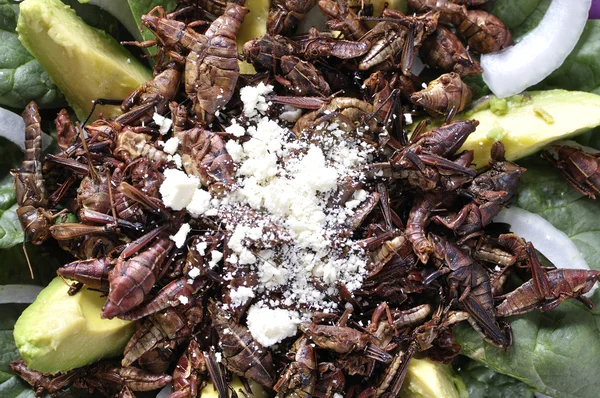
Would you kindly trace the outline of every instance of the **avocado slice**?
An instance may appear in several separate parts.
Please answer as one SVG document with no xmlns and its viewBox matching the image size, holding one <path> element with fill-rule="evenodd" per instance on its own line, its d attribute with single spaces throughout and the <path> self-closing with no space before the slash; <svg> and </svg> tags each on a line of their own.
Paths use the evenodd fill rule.
<svg viewBox="0 0 600 398">
<path fill-rule="evenodd" d="M 17 348 L 30 369 L 46 373 L 53 373 L 65 371 L 80 367 L 104 358 L 120 355 L 135 329 L 135 323 L 118 319 L 107 320 L 101 318 L 101 310 L 105 300 L 100 293 L 85 288 L 73 296 L 68 295 L 69 286 L 57 276 L 47 287 L 42 290 L 34 302 L 26 308 L 15 324 L 14 337 Z"/>
<path fill-rule="evenodd" d="M 32 53 L 47 72 L 52 81 L 64 95 L 79 119 L 85 119 L 92 106 L 92 101 L 100 98 L 123 99 L 141 84 L 153 78 L 151 72 L 132 56 L 129 52 L 107 33 L 89 26 L 69 7 L 59 0 L 25 0 L 20 5 L 20 13 L 17 25 L 19 39 L 27 50 Z M 98 106 L 95 114 L 102 111 L 105 117 L 115 116 L 121 113 L 120 108 L 115 106 Z"/>
<path fill-rule="evenodd" d="M 488 163 L 492 144 L 496 141 L 503 141 L 507 160 L 516 160 L 534 153 L 554 141 L 578 135 L 600 125 L 600 96 L 592 93 L 557 89 L 544 91 L 533 91 L 503 99 L 492 97 L 488 98 L 471 110 L 457 115 L 456 120 L 474 119 L 479 121 L 479 125 L 460 150 L 474 150 L 475 155 L 474 162 L 477 168 L 485 167 Z"/>
<path fill-rule="evenodd" d="M 245 4 L 249 11 L 239 29 L 236 39 L 239 54 L 243 52 L 243 45 L 247 42 L 255 38 L 259 38 L 266 34 L 267 28 L 266 26 L 271 2 L 271 0 L 247 0 Z M 256 71 L 252 64 L 241 60 L 238 62 L 241 74 L 255 74 Z"/>
<path fill-rule="evenodd" d="M 461 378 L 454 372 L 451 366 L 432 361 L 428 359 L 417 359 L 413 358 L 410 362 L 407 371 L 406 377 L 399 395 L 400 398 L 427 398 L 431 397 L 442 398 L 468 398 L 468 393 L 465 385 Z"/>
</svg>

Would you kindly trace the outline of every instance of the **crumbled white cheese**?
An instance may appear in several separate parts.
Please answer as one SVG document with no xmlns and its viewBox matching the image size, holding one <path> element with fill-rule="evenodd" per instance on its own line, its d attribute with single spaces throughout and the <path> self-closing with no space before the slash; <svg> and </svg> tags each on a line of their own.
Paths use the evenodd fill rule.
<svg viewBox="0 0 600 398">
<path fill-rule="evenodd" d="M 271 289 L 284 284 L 288 281 L 285 275 L 285 271 L 282 267 L 277 267 L 272 263 L 267 261 L 263 261 L 259 266 L 258 274 L 260 283 L 266 288 Z"/>
<path fill-rule="evenodd" d="M 238 163 L 242 161 L 243 159 L 244 154 L 242 146 L 234 140 L 230 140 L 226 142 L 225 146 L 227 151 L 231 157 L 233 161 Z"/>
<path fill-rule="evenodd" d="M 197 188 L 194 192 L 190 203 L 186 206 L 186 210 L 194 217 L 198 217 L 204 214 L 209 210 L 211 203 L 211 196 L 209 192 L 203 189 Z"/>
<path fill-rule="evenodd" d="M 223 253 L 217 250 L 213 250 L 211 253 L 211 259 L 208 264 L 209 268 L 214 268 L 223 257 Z"/>
<path fill-rule="evenodd" d="M 251 264 L 256 263 L 256 258 L 251 252 L 251 251 L 244 246 L 243 239 L 245 239 L 247 234 L 251 231 L 251 228 L 242 225 L 238 225 L 235 229 L 233 233 L 228 242 L 229 247 L 234 253 L 238 255 L 238 261 L 240 265 Z"/>
<path fill-rule="evenodd" d="M 244 127 L 237 123 L 236 119 L 232 120 L 232 124 L 225 129 L 225 132 L 239 138 L 245 135 L 246 131 Z"/>
<path fill-rule="evenodd" d="M 218 363 L 222 362 L 222 353 L 220 352 L 215 352 L 215 358 Z"/>
<path fill-rule="evenodd" d="M 188 297 L 181 295 L 178 298 L 178 299 L 182 305 L 187 305 L 189 301 Z"/>
<path fill-rule="evenodd" d="M 309 139 L 300 139 L 289 129 L 263 116 L 268 106 L 266 96 L 272 88 L 262 85 L 244 89 L 243 99 L 247 121 L 243 126 L 232 121 L 226 131 L 233 137 L 244 137 L 244 140 L 228 139 L 224 146 L 236 164 L 235 189 L 223 197 L 213 199 L 207 191 L 199 188 L 199 181 L 189 190 L 183 205 L 192 216 L 240 214 L 225 222 L 224 230 L 231 231 L 226 243 L 229 250 L 226 262 L 235 266 L 244 265 L 258 276 L 259 284 L 251 288 L 244 286 L 234 290 L 234 305 L 253 297 L 260 308 L 268 311 L 281 305 L 290 306 L 302 305 L 311 310 L 332 311 L 337 307 L 329 297 L 337 293 L 337 283 L 341 281 L 351 292 L 361 287 L 366 272 L 367 258 L 365 251 L 348 238 L 340 238 L 340 228 L 369 195 L 365 190 L 357 190 L 345 204 L 336 204 L 338 184 L 346 178 L 358 183 L 363 177 L 360 166 L 370 161 L 377 155 L 375 149 L 361 138 L 365 130 L 364 126 L 350 134 L 343 122 L 324 122 L 315 129 L 322 131 Z M 223 259 L 223 253 L 213 249 L 206 257 L 207 266 L 213 268 Z M 202 257 L 206 253 L 207 244 L 196 247 Z M 295 322 L 287 322 L 289 333 L 295 334 Z M 286 320 L 299 317 L 281 309 Z M 233 280 L 232 272 L 223 275 L 226 281 Z M 166 203 L 170 208 L 173 200 L 167 195 Z M 187 273 L 192 280 L 197 271 Z M 258 332 L 267 335 L 280 332 Z"/>
<path fill-rule="evenodd" d="M 299 322 L 299 316 L 296 312 L 278 308 L 274 309 L 254 305 L 249 308 L 247 319 L 248 328 L 252 336 L 261 344 L 266 347 L 276 344 L 288 337 L 294 336 L 297 332 L 297 325 Z"/>
<path fill-rule="evenodd" d="M 197 267 L 193 267 L 189 270 L 188 275 L 189 278 L 194 279 L 200 275 L 200 269 Z"/>
<path fill-rule="evenodd" d="M 412 114 L 410 113 L 404 113 L 405 124 L 409 125 L 413 123 Z"/>
<path fill-rule="evenodd" d="M 201 241 L 196 245 L 196 249 L 198 252 L 200 256 L 204 256 L 205 254 L 206 249 L 208 245 L 207 242 Z"/>
<path fill-rule="evenodd" d="M 279 119 L 280 119 L 287 122 L 293 123 L 295 122 L 301 117 L 302 113 L 302 109 L 294 107 L 290 105 L 285 105 L 284 107 L 284 111 L 279 115 Z"/>
<path fill-rule="evenodd" d="M 184 222 L 176 234 L 170 236 L 170 239 L 174 241 L 176 246 L 179 248 L 183 247 L 185 243 L 187 236 L 191 230 L 191 228 L 190 224 Z"/>
<path fill-rule="evenodd" d="M 168 160 L 173 162 L 178 169 L 181 169 L 183 164 L 181 155 L 177 154 L 173 154 L 175 155 L 168 155 Z"/>
<path fill-rule="evenodd" d="M 161 135 L 165 135 L 170 129 L 172 125 L 172 120 L 161 115 L 155 112 L 154 112 L 153 116 L 153 120 L 159 127 L 159 132 Z"/>
<path fill-rule="evenodd" d="M 367 198 L 368 194 L 365 190 L 360 189 L 354 192 L 351 200 L 347 201 L 345 204 L 346 209 L 351 210 L 355 209 L 357 207 Z"/>
<path fill-rule="evenodd" d="M 255 297 L 255 294 L 252 288 L 246 287 L 244 286 L 240 286 L 236 289 L 232 289 L 230 292 L 231 306 L 238 307 L 245 304 L 250 299 Z"/>
<path fill-rule="evenodd" d="M 180 210 L 186 207 L 191 201 L 197 186 L 200 184 L 198 177 L 188 175 L 182 171 L 177 169 L 167 169 L 163 172 L 165 179 L 159 189 L 164 205 L 175 210 Z"/>
<path fill-rule="evenodd" d="M 243 103 L 243 111 L 245 115 L 250 118 L 257 116 L 259 112 L 263 113 L 268 109 L 268 105 L 265 96 L 271 93 L 273 89 L 273 85 L 266 85 L 261 81 L 257 86 L 253 87 L 251 86 L 247 86 L 240 89 L 240 98 Z"/>
<path fill-rule="evenodd" d="M 163 151 L 167 153 L 167 154 L 174 155 L 176 152 L 178 148 L 180 141 L 177 137 L 171 137 L 165 142 L 164 143 L 163 147 Z"/>
</svg>

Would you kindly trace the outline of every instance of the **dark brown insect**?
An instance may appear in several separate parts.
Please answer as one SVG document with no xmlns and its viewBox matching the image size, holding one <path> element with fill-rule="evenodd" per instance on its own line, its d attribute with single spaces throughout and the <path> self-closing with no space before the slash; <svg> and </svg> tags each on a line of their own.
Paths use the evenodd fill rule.
<svg viewBox="0 0 600 398">
<path fill-rule="evenodd" d="M 290 33 L 296 26 L 299 22 L 303 20 L 306 13 L 316 4 L 316 0 L 272 0 L 267 23 L 267 30 L 269 34 L 281 34 Z"/>
<path fill-rule="evenodd" d="M 162 374 L 151 374 L 134 367 L 121 367 L 109 362 L 102 362 L 75 369 L 65 373 L 56 375 L 45 374 L 28 369 L 23 361 L 11 361 L 10 366 L 11 370 L 31 385 L 36 390 L 36 396 L 41 397 L 46 392 L 54 395 L 72 386 L 86 391 L 91 394 L 96 391 L 106 396 L 110 396 L 122 390 L 149 391 L 164 387 L 172 381 L 171 376 Z"/>
<path fill-rule="evenodd" d="M 215 112 L 228 103 L 232 96 L 239 74 L 237 55 L 236 35 L 248 9 L 237 3 L 228 2 L 224 13 L 212 23 L 203 35 L 198 33 L 183 23 L 175 20 L 172 15 L 167 15 L 160 6 L 156 7 L 148 14 L 142 16 L 142 23 L 154 33 L 165 49 L 173 49 L 168 54 L 181 63 L 185 62 L 184 80 L 185 84 L 185 91 L 194 104 L 194 111 L 201 121 L 208 123 L 213 119 Z M 186 57 L 175 55 L 185 49 L 189 51 Z M 140 46 L 148 46 L 156 44 L 156 42 L 139 43 Z M 156 12 L 159 16 L 151 15 Z"/>
<path fill-rule="evenodd" d="M 458 74 L 462 77 L 476 75 L 484 72 L 478 61 L 472 57 L 459 40 L 450 30 L 442 26 L 438 26 L 436 30 L 424 40 L 419 52 L 423 62 L 432 68 L 440 70 L 443 72 L 454 72 Z"/>
<path fill-rule="evenodd" d="M 353 41 L 337 39 L 328 34 L 319 32 L 314 28 L 310 28 L 308 35 L 299 36 L 295 36 L 294 40 L 300 47 L 298 54 L 302 55 L 305 59 L 310 60 L 332 56 L 341 59 L 350 59 L 359 57 L 365 54 L 369 49 L 371 45 L 369 40 Z"/>
<path fill-rule="evenodd" d="M 515 193 L 521 177 L 525 169 L 504 159 L 504 148 L 501 142 L 495 142 L 492 148 L 492 158 L 490 162 L 490 169 L 477 176 L 466 189 L 466 194 L 474 200 L 461 209 L 453 218 L 447 219 L 436 216 L 435 220 L 454 230 L 459 235 L 471 234 L 481 230 L 492 222 L 493 218 L 502 210 Z"/>
<path fill-rule="evenodd" d="M 89 288 L 108 293 L 109 289 L 109 283 L 108 279 L 109 273 L 114 265 L 112 259 L 105 257 L 101 257 L 99 258 L 90 258 L 83 260 L 79 260 L 66 264 L 56 271 L 59 276 L 85 284 Z"/>
<path fill-rule="evenodd" d="M 75 143 L 78 137 L 78 134 L 72 121 L 66 109 L 62 109 L 57 116 L 55 120 L 57 142 L 60 148 L 64 151 Z"/>
<path fill-rule="evenodd" d="M 512 37 L 509 30 L 499 18 L 483 10 L 468 10 L 466 16 L 457 27 L 458 34 L 465 40 L 470 48 L 479 53 L 484 54 L 496 52 L 512 44 Z"/>
<path fill-rule="evenodd" d="M 543 157 L 559 170 L 565 180 L 580 193 L 594 199 L 600 194 L 600 153 L 589 153 L 585 152 L 578 147 L 570 146 L 553 146 L 559 160 L 557 160 L 548 150 L 542 153 Z"/>
<path fill-rule="evenodd" d="M 294 359 L 282 373 L 279 379 L 273 388 L 278 393 L 277 397 L 289 397 L 308 398 L 313 396 L 318 378 L 316 351 L 307 338 L 302 335 L 294 344 L 291 350 Z"/>
<path fill-rule="evenodd" d="M 367 27 L 364 23 L 354 12 L 348 5 L 345 0 L 319 0 L 318 4 L 321 10 L 330 20 L 326 23 L 331 30 L 337 30 L 341 31 L 347 39 L 354 40 L 358 40 L 364 36 L 368 31 Z"/>
<path fill-rule="evenodd" d="M 463 110 L 470 103 L 473 93 L 471 89 L 465 84 L 457 73 L 452 72 L 443 75 L 436 79 L 430 82 L 426 88 L 411 95 L 411 100 L 415 105 L 422 106 L 430 114 L 435 117 L 445 117 L 449 120 L 457 113 Z"/>
<path fill-rule="evenodd" d="M 590 310 L 594 306 L 591 300 L 583 295 L 591 290 L 600 279 L 600 271 L 575 269 L 560 269 L 549 271 L 544 270 L 538 260 L 533 246 L 529 243 L 526 248 L 527 254 L 532 272 L 532 279 L 528 281 L 513 291 L 504 296 L 504 300 L 496 307 L 497 316 L 502 317 L 517 315 L 525 313 L 537 308 L 544 312 L 556 307 L 563 301 L 571 298 L 575 298 L 585 304 Z"/>
<path fill-rule="evenodd" d="M 265 34 L 259 39 L 253 39 L 245 43 L 243 47 L 243 52 L 247 61 L 252 63 L 257 70 L 267 70 L 277 74 L 280 69 L 281 58 L 284 56 L 293 55 L 299 52 L 299 45 L 294 41 L 284 36 Z"/>
<path fill-rule="evenodd" d="M 208 307 L 215 328 L 219 336 L 221 344 L 225 366 L 231 371 L 238 375 L 251 379 L 264 386 L 270 388 L 275 384 L 273 362 L 270 351 L 264 347 L 253 338 L 246 327 L 235 323 L 222 308 L 220 308 L 212 301 Z"/>
<path fill-rule="evenodd" d="M 206 385 L 206 380 L 208 373 L 205 358 L 198 345 L 195 339 L 191 339 L 187 349 L 180 358 L 173 373 L 173 392 L 168 398 L 185 398 L 196 397 L 201 389 Z"/>
<path fill-rule="evenodd" d="M 331 92 L 330 87 L 321 74 L 313 65 L 294 56 L 290 56 L 286 55 L 281 58 L 281 67 L 283 76 L 277 76 L 277 81 L 284 86 L 295 95 L 301 95 L 327 97 Z"/>
<path fill-rule="evenodd" d="M 481 330 L 485 339 L 498 346 L 505 347 L 510 346 L 511 338 L 503 333 L 497 322 L 489 277 L 484 268 L 463 252 L 453 243 L 437 235 L 429 234 L 429 241 L 433 243 L 433 255 L 439 261 L 442 268 L 438 273 L 448 273 L 447 279 L 450 286 L 450 296 L 458 299 Z"/>
<path fill-rule="evenodd" d="M 102 316 L 109 319 L 121 314 L 123 314 L 140 304 L 153 286 L 162 270 L 163 264 L 169 252 L 175 243 L 167 237 L 163 235 L 138 254 L 130 258 L 125 257 L 123 254 L 118 258 L 114 268 L 109 275 L 110 289 L 107 302 L 103 308 Z M 131 244 L 136 246 L 135 242 Z"/>
<path fill-rule="evenodd" d="M 46 209 L 48 202 L 47 193 L 42 174 L 41 154 L 42 148 L 42 134 L 40 126 L 41 119 L 35 102 L 30 102 L 23 112 L 23 118 L 26 126 L 25 135 L 25 155 L 21 167 L 10 171 L 14 178 L 14 184 L 18 206 L 17 213 L 27 240 L 36 245 L 41 245 L 50 235 L 50 226 L 55 215 L 50 211 Z"/>
<path fill-rule="evenodd" d="M 163 116 L 168 109 L 168 105 L 169 101 L 173 100 L 177 92 L 181 79 L 181 73 L 174 64 L 154 77 L 154 79 L 144 83 L 130 94 L 121 104 L 121 109 L 125 112 L 136 112 L 139 107 L 149 103 L 153 103 L 154 107 L 147 110 L 144 115 L 140 115 L 135 124 L 147 123 L 151 121 L 152 117 L 155 112 Z"/>
</svg>

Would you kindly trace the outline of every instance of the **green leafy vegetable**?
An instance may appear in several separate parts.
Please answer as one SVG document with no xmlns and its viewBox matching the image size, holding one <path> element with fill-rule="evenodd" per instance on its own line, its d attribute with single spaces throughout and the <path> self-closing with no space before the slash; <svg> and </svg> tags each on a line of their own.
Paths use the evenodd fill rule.
<svg viewBox="0 0 600 398">
<path fill-rule="evenodd" d="M 23 242 L 23 234 L 16 212 L 17 207 L 15 194 L 13 188 L 13 179 L 11 175 L 6 175 L 0 182 L 0 249 L 4 249 L 12 247 Z"/>
<path fill-rule="evenodd" d="M 458 372 L 465 384 L 470 398 L 510 398 L 514 397 L 527 398 L 533 398 L 534 394 L 530 387 L 516 379 L 496 372 L 479 362 L 469 360 L 459 368 Z"/>
<path fill-rule="evenodd" d="M 561 67 L 556 70 L 542 82 L 534 87 L 537 89 L 547 89 L 559 87 L 571 90 L 575 90 L 588 91 L 600 94 L 600 20 L 589 20 L 577 45 L 573 51 L 567 58 Z"/>
<path fill-rule="evenodd" d="M 489 10 L 493 14 L 503 21 L 504 23 L 511 31 L 513 38 L 516 36 L 513 30 L 527 23 L 528 20 L 535 19 L 535 15 L 538 14 L 540 9 L 544 9 L 544 3 L 549 3 L 549 0 L 499 0 L 494 2 Z"/>
<path fill-rule="evenodd" d="M 510 350 L 504 351 L 481 341 L 481 337 L 468 326 L 455 328 L 457 342 L 463 346 L 463 353 L 486 364 L 496 371 L 519 379 L 544 393 L 554 396 L 579 398 L 596 397 L 600 384 L 597 373 L 600 368 L 600 313 L 597 309 L 591 312 L 579 303 L 571 300 L 563 303 L 556 309 L 545 313 L 534 311 L 525 315 L 509 318 L 515 337 L 514 345 Z M 600 216 L 600 205 L 574 191 L 558 174 L 539 159 L 532 159 L 523 165 L 528 168 L 519 190 L 517 205 L 529 211 L 539 214 L 570 237 L 582 253 L 589 266 L 600 271 L 600 231 L 596 223 Z M 596 305 L 600 305 L 600 295 L 598 291 L 593 298 Z"/>
<path fill-rule="evenodd" d="M 536 27 L 542 19 L 552 0 L 498 0 L 492 7 L 491 12 L 503 21 L 511 31 L 514 41 L 517 42 L 530 31 Z"/>
<path fill-rule="evenodd" d="M 19 42 L 15 29 L 18 16 L 18 5 L 9 0 L 0 0 L 0 55 L 0 100 L 0 104 L 18 108 L 22 108 L 32 99 L 36 101 L 40 107 L 57 107 L 65 104 L 64 99 L 41 66 L 27 50 Z"/>
</svg>

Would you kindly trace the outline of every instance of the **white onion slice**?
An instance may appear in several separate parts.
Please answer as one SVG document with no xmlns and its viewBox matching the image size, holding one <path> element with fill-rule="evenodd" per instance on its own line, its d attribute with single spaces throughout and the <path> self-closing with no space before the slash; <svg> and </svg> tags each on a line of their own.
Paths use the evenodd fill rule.
<svg viewBox="0 0 600 398">
<path fill-rule="evenodd" d="M 25 149 L 25 124 L 22 117 L 14 113 L 0 107 L 0 136 L 5 138 L 17 145 L 23 152 Z M 51 142 L 53 138 L 42 132 L 42 144 L 44 150 Z"/>
<path fill-rule="evenodd" d="M 503 209 L 494 219 L 495 222 L 501 222 L 511 224 L 511 231 L 515 233 L 533 244 L 536 249 L 540 252 L 558 268 L 581 269 L 590 269 L 582 255 L 571 239 L 563 232 L 554 227 L 553 225 L 542 217 L 538 215 L 517 207 L 513 206 L 512 207 Z M 595 286 L 586 296 L 590 296 L 596 288 Z"/>
<path fill-rule="evenodd" d="M 39 293 L 43 289 L 41 286 L 31 285 L 4 285 L 0 287 L 0 304 L 30 304 L 35 300 Z"/>
<path fill-rule="evenodd" d="M 561 65 L 575 46 L 584 29 L 587 19 L 592 0 L 553 0 L 542 20 L 537 27 L 528 33 L 519 43 L 500 52 L 482 55 L 481 64 L 484 70 L 483 79 L 495 95 L 501 98 L 517 94 L 542 80 Z"/>
</svg>

